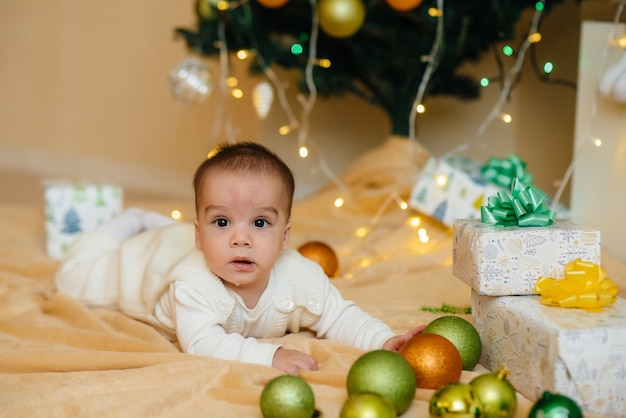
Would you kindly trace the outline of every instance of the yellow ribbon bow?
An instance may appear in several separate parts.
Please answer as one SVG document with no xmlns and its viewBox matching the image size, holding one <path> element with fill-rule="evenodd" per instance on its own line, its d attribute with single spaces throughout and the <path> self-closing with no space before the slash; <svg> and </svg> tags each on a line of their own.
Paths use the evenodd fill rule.
<svg viewBox="0 0 626 418">
<path fill-rule="evenodd" d="M 608 278 L 604 269 L 595 263 L 583 261 L 579 258 L 565 265 L 565 278 L 560 280 L 554 278 L 540 277 L 536 283 L 535 290 L 540 296 L 540 302 L 545 305 L 567 308 L 580 308 L 590 311 L 601 311 L 603 307 L 615 302 L 618 289 L 617 285 Z"/>
</svg>

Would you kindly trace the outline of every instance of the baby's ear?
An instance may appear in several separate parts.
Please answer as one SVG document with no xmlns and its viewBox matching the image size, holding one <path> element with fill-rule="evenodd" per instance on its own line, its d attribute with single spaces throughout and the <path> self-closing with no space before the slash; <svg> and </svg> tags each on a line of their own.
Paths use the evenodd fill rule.
<svg viewBox="0 0 626 418">
<path fill-rule="evenodd" d="M 281 249 L 285 250 L 289 248 L 290 233 L 291 223 L 287 221 L 283 235 L 282 246 L 281 244 Z"/>
<path fill-rule="evenodd" d="M 197 218 L 194 218 L 193 224 L 194 222 L 195 240 L 195 246 L 200 249 L 202 248 L 200 237 L 200 234 L 198 220 Z"/>
</svg>

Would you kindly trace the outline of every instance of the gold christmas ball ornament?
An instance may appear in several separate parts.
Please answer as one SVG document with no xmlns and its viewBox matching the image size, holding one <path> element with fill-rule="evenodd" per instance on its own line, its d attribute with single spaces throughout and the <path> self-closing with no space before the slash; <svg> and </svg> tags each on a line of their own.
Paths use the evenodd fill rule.
<svg viewBox="0 0 626 418">
<path fill-rule="evenodd" d="M 315 411 L 315 400 L 313 391 L 307 382 L 299 377 L 291 375 L 281 375 L 270 380 L 265 386 L 261 394 L 260 403 L 261 413 L 264 418 L 282 418 L 286 417 L 295 418 L 311 418 Z"/>
<path fill-rule="evenodd" d="M 371 393 L 357 393 L 350 396 L 346 402 L 344 403 L 340 412 L 340 418 L 394 418 L 397 416 L 395 406 L 388 400 L 379 395 Z"/>
<path fill-rule="evenodd" d="M 514 388 L 506 378 L 508 371 L 506 368 L 502 367 L 494 374 L 489 373 L 478 376 L 470 382 L 474 392 L 481 402 L 483 409 L 483 418 L 514 418 L 517 406 L 516 393 Z"/>
<path fill-rule="evenodd" d="M 478 363 L 480 359 L 482 348 L 481 340 L 477 330 L 470 322 L 460 317 L 452 315 L 440 317 L 430 322 L 423 331 L 425 333 L 437 334 L 443 336 L 449 340 L 455 345 L 461 356 L 464 370 L 473 370 Z"/>
<path fill-rule="evenodd" d="M 338 274 L 339 266 L 338 258 L 334 250 L 328 245 L 320 241 L 309 241 L 298 247 L 297 251 L 305 257 L 318 263 L 322 268 L 325 274 L 329 277 L 334 277 Z"/>
<path fill-rule="evenodd" d="M 412 367 L 400 354 L 390 351 L 381 349 L 368 352 L 359 357 L 350 368 L 347 378 L 347 391 L 349 396 L 360 393 L 372 393 L 380 396 L 392 403 L 398 415 L 404 413 L 412 403 L 416 389 L 416 380 Z"/>
<path fill-rule="evenodd" d="M 283 6 L 289 1 L 287 0 L 257 0 L 259 4 L 260 4 L 268 8 L 278 8 Z"/>
<path fill-rule="evenodd" d="M 390 7 L 396 10 L 401 11 L 407 11 L 415 8 L 421 4 L 423 0 L 386 0 Z"/>
<path fill-rule="evenodd" d="M 345 38 L 353 35 L 362 27 L 365 17 L 365 7 L 361 0 L 320 0 L 318 4 L 319 20 L 319 24 L 322 30 L 329 35 L 338 38 Z"/>
<path fill-rule="evenodd" d="M 444 386 L 435 392 L 431 398 L 429 406 L 430 418 L 482 418 L 482 406 L 478 398 L 469 384 L 456 382 Z"/>
<path fill-rule="evenodd" d="M 418 388 L 433 389 L 438 389 L 447 384 L 459 381 L 462 373 L 462 362 L 461 357 L 457 349 L 449 340 L 442 336 L 435 334 L 429 334 L 421 333 L 409 339 L 402 347 L 399 353 L 406 359 L 413 369 L 416 379 Z"/>
</svg>

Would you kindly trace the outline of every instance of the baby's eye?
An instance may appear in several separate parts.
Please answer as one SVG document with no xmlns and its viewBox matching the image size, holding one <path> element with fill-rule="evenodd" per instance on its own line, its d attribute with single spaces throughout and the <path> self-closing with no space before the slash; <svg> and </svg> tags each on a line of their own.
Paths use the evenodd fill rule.
<svg viewBox="0 0 626 418">
<path fill-rule="evenodd" d="M 229 225 L 229 221 L 225 218 L 219 218 L 214 221 L 214 222 L 216 226 L 221 228 L 226 227 Z"/>
<path fill-rule="evenodd" d="M 259 228 L 263 228 L 269 226 L 269 222 L 265 219 L 259 218 L 260 219 L 255 219 L 253 223 L 255 227 Z"/>
</svg>

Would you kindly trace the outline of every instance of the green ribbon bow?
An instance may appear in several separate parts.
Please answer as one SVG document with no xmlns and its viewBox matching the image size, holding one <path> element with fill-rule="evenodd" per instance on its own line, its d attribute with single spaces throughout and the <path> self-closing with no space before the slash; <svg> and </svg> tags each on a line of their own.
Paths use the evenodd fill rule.
<svg viewBox="0 0 626 418">
<path fill-rule="evenodd" d="M 554 223 L 556 216 L 556 212 L 550 210 L 545 201 L 547 194 L 542 191 L 534 185 L 526 185 L 518 179 L 514 178 L 511 184 L 511 197 L 505 192 L 501 191 L 497 192 L 497 196 L 492 196 L 488 197 L 488 205 L 481 207 L 481 220 L 484 224 L 499 226 L 509 226 L 516 225 L 521 227 L 536 226 L 548 226 Z"/>
<path fill-rule="evenodd" d="M 526 171 L 526 163 L 514 154 L 509 154 L 507 159 L 492 157 L 489 158 L 486 164 L 481 167 L 481 174 L 484 179 L 499 186 L 507 189 L 510 188 L 514 178 L 516 178 L 526 184 L 532 184 L 532 175 Z"/>
</svg>

